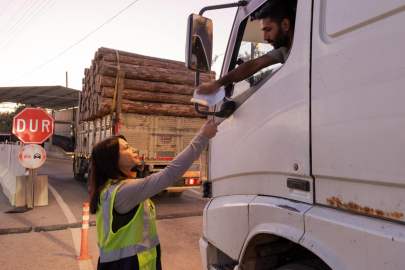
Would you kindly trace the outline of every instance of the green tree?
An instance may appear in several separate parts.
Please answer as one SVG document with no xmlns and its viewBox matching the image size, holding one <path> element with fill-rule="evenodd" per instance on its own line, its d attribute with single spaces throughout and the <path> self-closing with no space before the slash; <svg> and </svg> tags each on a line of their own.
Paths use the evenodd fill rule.
<svg viewBox="0 0 405 270">
<path fill-rule="evenodd" d="M 6 112 L 0 113 L 0 132 L 5 133 L 11 133 L 12 131 L 13 117 L 21 111 L 27 106 L 21 106 L 17 107 L 14 112 Z M 12 135 L 12 139 L 10 139 L 14 142 L 18 141 L 18 139 L 16 136 Z"/>
</svg>

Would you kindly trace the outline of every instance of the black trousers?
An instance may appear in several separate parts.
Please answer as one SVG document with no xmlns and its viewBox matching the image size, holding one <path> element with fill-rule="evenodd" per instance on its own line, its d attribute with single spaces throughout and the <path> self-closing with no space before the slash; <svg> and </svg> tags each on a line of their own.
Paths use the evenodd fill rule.
<svg viewBox="0 0 405 270">
<path fill-rule="evenodd" d="M 99 257 L 97 268 L 97 270 L 139 270 L 139 264 L 138 257 L 136 254 L 135 256 L 124 258 L 117 261 L 110 262 L 104 263 L 100 263 L 100 259 Z M 160 243 L 156 248 L 157 253 L 156 264 L 156 269 L 158 270 L 162 270 L 161 261 L 161 252 Z"/>
</svg>

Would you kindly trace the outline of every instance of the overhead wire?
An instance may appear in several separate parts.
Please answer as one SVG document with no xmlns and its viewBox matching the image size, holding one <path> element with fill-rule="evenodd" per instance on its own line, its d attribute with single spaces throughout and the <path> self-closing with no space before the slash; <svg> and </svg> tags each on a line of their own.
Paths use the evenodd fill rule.
<svg viewBox="0 0 405 270">
<path fill-rule="evenodd" d="M 40 16 L 30 25 L 29 25 L 27 29 L 42 17 L 55 3 L 59 1 L 60 0 L 57 0 L 53 2 Z M 49 2 L 53 1 L 54 0 L 50 0 L 45 6 L 48 5 Z M 25 32 L 24 30 L 23 32 Z"/>
<path fill-rule="evenodd" d="M 84 40 L 100 29 L 114 19 L 123 12 L 127 9 L 129 8 L 137 2 L 140 0 L 135 0 L 129 5 L 123 9 L 107 21 L 105 23 L 98 27 L 83 38 L 66 49 L 57 55 L 41 65 L 27 73 L 9 82 L 2 85 L 3 86 L 20 79 L 37 70 L 49 63 L 66 52 Z"/>
<path fill-rule="evenodd" d="M 45 8 L 52 0 L 49 0 L 36 14 L 32 17 L 31 18 L 15 35 L 2 47 L 1 46 L 0 51 L 5 48 L 6 48 L 8 44 L 9 44 L 14 40 L 15 40 L 19 33 L 24 30 L 31 21 Z M 46 1 L 47 0 L 43 0 L 41 3 L 30 15 L 30 17 L 32 13 L 35 12 L 36 9 L 42 5 L 42 3 Z M 2 42 L 3 41 L 0 41 L 0 45 Z M 41 15 L 42 16 L 46 11 Z M 24 19 L 23 23 L 25 21 Z M 27 18 L 29 18 L 28 16 Z"/>
<path fill-rule="evenodd" d="M 0 33 L 2 32 L 5 27 L 7 27 L 7 26 L 14 18 L 19 12 L 21 9 L 29 0 L 26 0 L 24 3 L 13 16 L 7 23 L 0 31 Z"/>
<path fill-rule="evenodd" d="M 23 16 L 21 16 L 19 20 L 13 25 L 5 35 L 0 41 L 0 45 L 5 39 L 6 41 L 7 37 L 7 36 L 9 32 L 11 36 L 13 32 L 10 33 L 14 28 L 25 16 L 35 5 L 38 1 L 39 0 L 36 0 L 32 6 L 25 12 Z M 25 18 L 23 22 L 32 14 L 31 12 L 29 16 Z M 16 31 L 21 24 L 19 24 L 16 29 Z"/>
<path fill-rule="evenodd" d="M 4 9 L 0 14 L 0 16 L 1 16 L 10 4 L 12 1 L 13 0 L 10 0 L 10 1 Z"/>
</svg>

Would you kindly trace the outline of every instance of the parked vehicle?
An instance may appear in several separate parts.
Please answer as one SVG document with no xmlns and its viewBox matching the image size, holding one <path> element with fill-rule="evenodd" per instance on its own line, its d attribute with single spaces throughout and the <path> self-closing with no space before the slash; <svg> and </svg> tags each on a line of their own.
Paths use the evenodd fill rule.
<svg viewBox="0 0 405 270">
<path fill-rule="evenodd" d="M 281 68 L 256 82 L 242 81 L 233 87 L 239 89 L 216 105 L 214 121 L 222 121 L 217 136 L 210 141 L 208 183 L 204 191 L 212 197 L 204 211 L 203 235 L 200 240 L 201 255 L 204 269 L 334 269 L 338 270 L 389 269 L 405 269 L 405 180 L 404 175 L 405 153 L 404 135 L 405 131 L 405 65 L 403 49 L 405 45 L 405 6 L 403 1 L 343 1 L 299 0 L 296 11 L 295 35 L 289 58 Z M 250 18 L 266 1 L 260 0 L 239 2 L 222 69 L 221 77 L 234 69 L 238 62 L 238 56 L 250 51 L 251 45 L 264 42 L 259 22 Z M 206 63 L 189 67 L 200 72 L 210 71 L 210 59 L 195 59 L 206 55 L 195 53 L 194 45 L 203 46 L 206 52 L 212 51 L 210 42 L 202 34 L 199 42 L 193 42 L 193 24 L 189 22 L 187 62 Z M 200 15 L 206 10 L 222 7 L 203 8 Z"/>
</svg>

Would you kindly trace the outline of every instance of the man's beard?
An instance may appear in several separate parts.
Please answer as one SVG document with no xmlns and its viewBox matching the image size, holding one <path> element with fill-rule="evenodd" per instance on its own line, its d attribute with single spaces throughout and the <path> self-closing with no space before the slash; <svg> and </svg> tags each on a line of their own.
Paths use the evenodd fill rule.
<svg viewBox="0 0 405 270">
<path fill-rule="evenodd" d="M 275 40 L 267 40 L 268 43 L 273 43 L 273 47 L 276 49 L 279 49 L 280 47 L 284 47 L 287 45 L 288 39 L 288 34 L 283 32 L 280 26 L 276 35 Z"/>
</svg>

